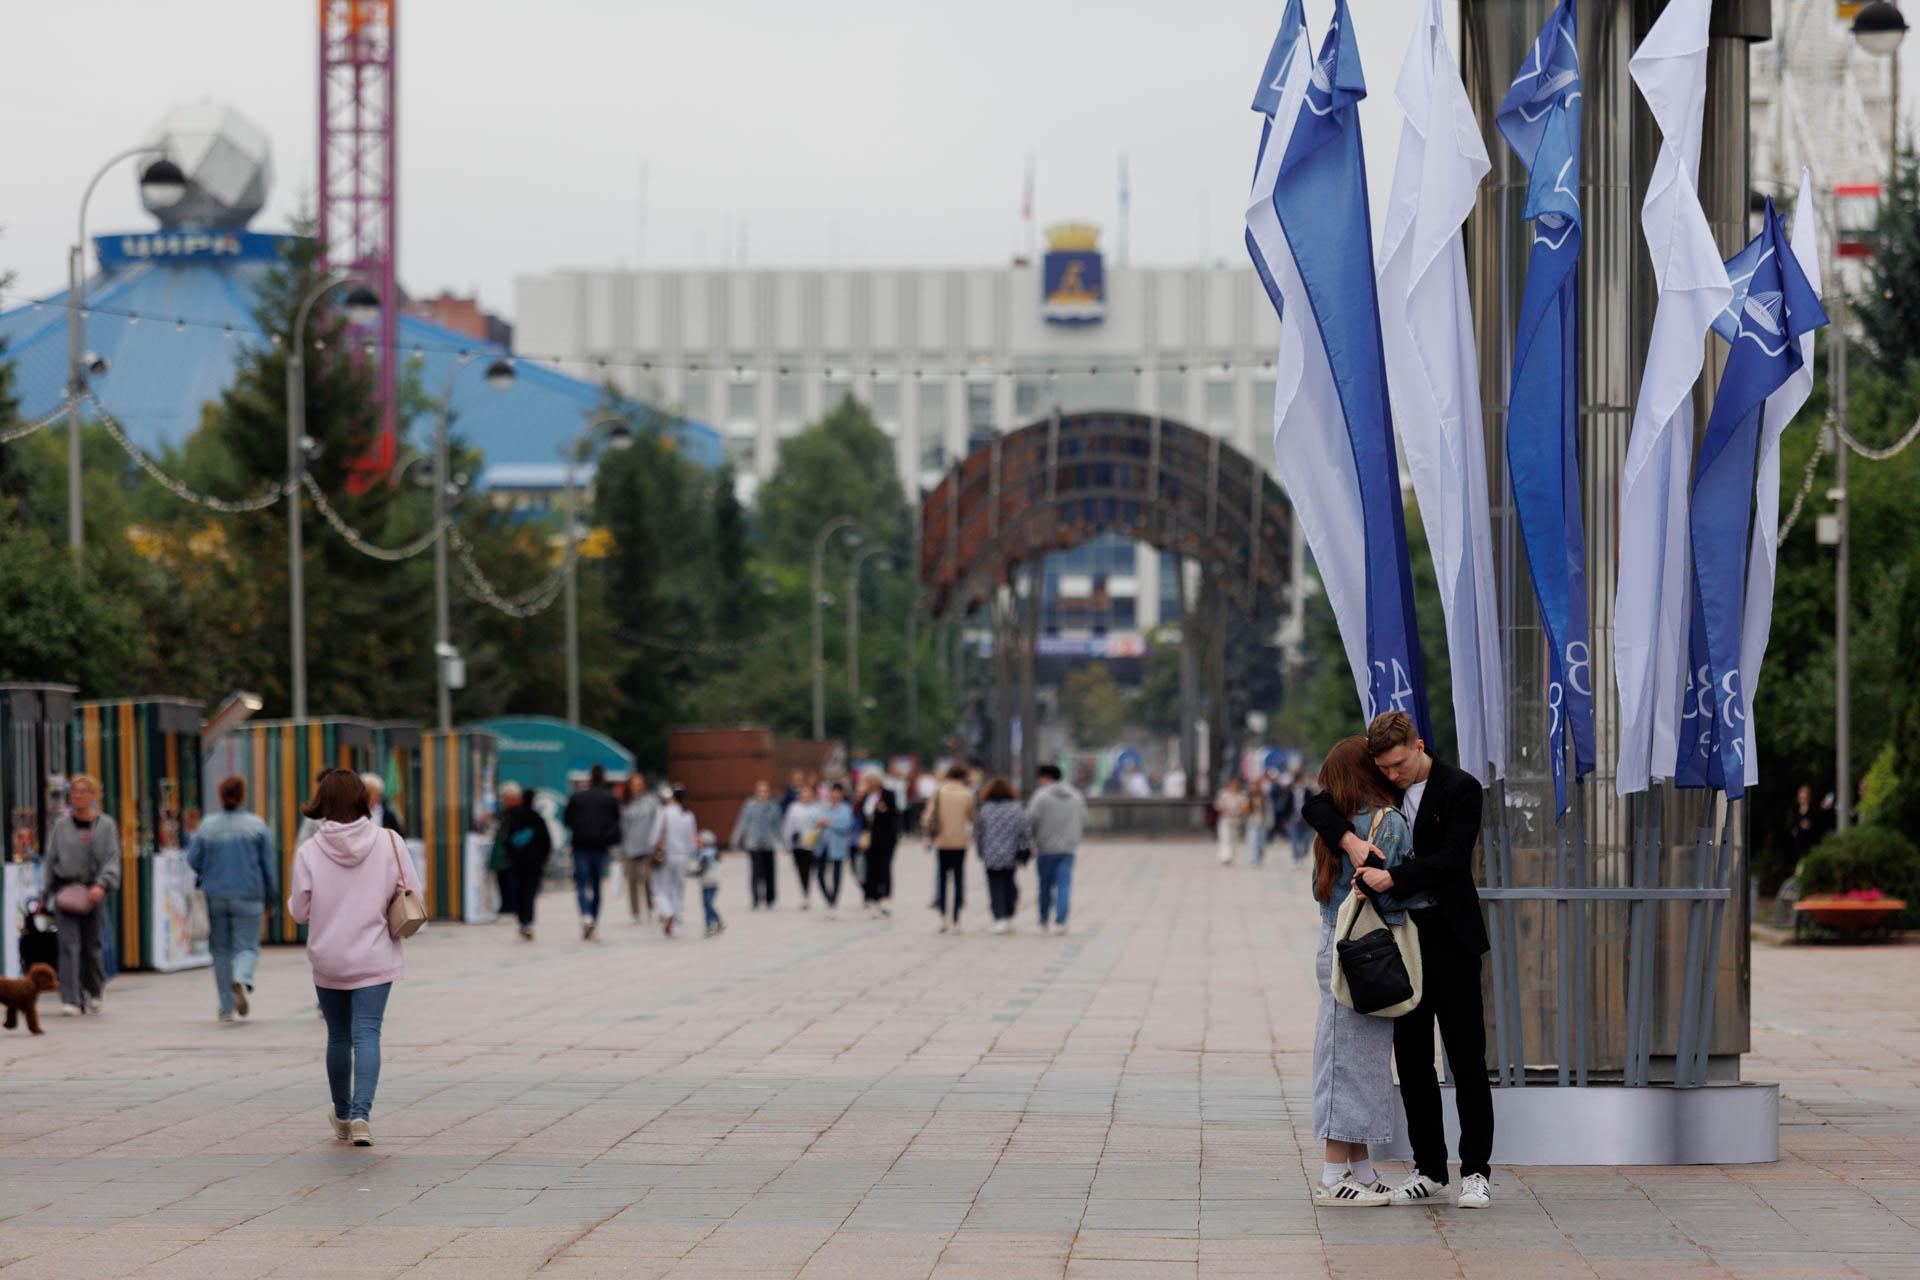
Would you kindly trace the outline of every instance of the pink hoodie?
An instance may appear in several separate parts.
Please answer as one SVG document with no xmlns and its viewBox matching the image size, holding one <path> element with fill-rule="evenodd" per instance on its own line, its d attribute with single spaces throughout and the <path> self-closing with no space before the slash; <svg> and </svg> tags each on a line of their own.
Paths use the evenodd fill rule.
<svg viewBox="0 0 1920 1280">
<path fill-rule="evenodd" d="M 414 864 L 401 841 L 366 817 L 345 825 L 328 820 L 296 852 L 287 910 L 294 921 L 308 925 L 307 949 L 317 987 L 350 990 L 394 981 L 404 976 L 401 942 L 389 936 L 385 911 L 402 878 L 417 893 L 423 892 Z"/>
</svg>

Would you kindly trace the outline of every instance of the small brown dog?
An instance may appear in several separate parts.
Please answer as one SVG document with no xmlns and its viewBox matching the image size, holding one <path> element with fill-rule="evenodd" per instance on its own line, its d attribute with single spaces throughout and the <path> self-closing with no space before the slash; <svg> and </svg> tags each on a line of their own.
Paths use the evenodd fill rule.
<svg viewBox="0 0 1920 1280">
<path fill-rule="evenodd" d="M 14 1029 L 23 1013 L 30 1034 L 44 1034 L 37 1012 L 37 1000 L 40 992 L 54 990 L 58 984 L 55 969 L 44 963 L 36 963 L 28 969 L 25 977 L 20 979 L 0 979 L 0 1004 L 4 1004 L 6 1011 L 4 1023 L 5 1029 Z"/>
</svg>

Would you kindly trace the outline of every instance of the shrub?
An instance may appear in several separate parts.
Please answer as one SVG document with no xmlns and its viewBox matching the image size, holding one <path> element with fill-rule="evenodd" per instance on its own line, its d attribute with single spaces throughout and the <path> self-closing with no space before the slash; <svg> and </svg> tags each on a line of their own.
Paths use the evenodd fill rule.
<svg viewBox="0 0 1920 1280">
<path fill-rule="evenodd" d="M 1908 904 L 1899 919 L 1902 927 L 1920 927 L 1920 848 L 1895 829 L 1879 825 L 1861 825 L 1827 836 L 1802 862 L 1799 874 L 1801 896 L 1842 893 L 1875 888 Z"/>
</svg>

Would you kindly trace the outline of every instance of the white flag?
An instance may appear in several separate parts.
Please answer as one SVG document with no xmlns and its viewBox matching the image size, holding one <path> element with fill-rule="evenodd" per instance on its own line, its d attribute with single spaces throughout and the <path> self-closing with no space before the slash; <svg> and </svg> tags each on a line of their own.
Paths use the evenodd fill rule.
<svg viewBox="0 0 1920 1280">
<path fill-rule="evenodd" d="M 1446 621 L 1459 765 L 1484 783 L 1505 776 L 1506 718 L 1492 555 L 1478 370 L 1465 268 L 1462 227 L 1490 164 L 1480 130 L 1447 45 L 1440 0 L 1427 0 L 1404 57 L 1396 92 L 1405 116 L 1385 223 L 1379 278 L 1383 338 L 1392 404 L 1428 537 Z"/>
<path fill-rule="evenodd" d="M 1687 508 L 1693 431 L 1691 392 L 1704 363 L 1706 329 L 1732 296 L 1728 275 L 1698 198 L 1697 182 L 1706 85 L 1709 0 L 1673 0 L 1630 60 L 1630 72 L 1661 130 L 1662 144 L 1643 205 L 1642 222 L 1659 295 L 1624 468 L 1619 513 L 1620 547 L 1613 641 L 1622 714 L 1616 788 L 1622 796 L 1646 789 L 1653 777 L 1671 777 L 1676 769 L 1678 716 L 1685 682 L 1689 639 Z"/>
<path fill-rule="evenodd" d="M 1745 748 L 1746 786 L 1758 784 L 1754 702 L 1770 631 L 1777 560 L 1780 488 L 1780 440 L 1783 432 L 1810 396 L 1814 380 L 1814 335 L 1810 330 L 1800 338 L 1803 365 L 1765 404 L 1757 465 L 1755 521 L 1751 536 L 1740 661 L 1740 685 L 1746 703 Z M 1794 257 L 1817 294 L 1823 294 L 1814 191 L 1810 172 L 1804 168 L 1795 206 L 1791 240 Z"/>
<path fill-rule="evenodd" d="M 1340 632 L 1362 708 L 1369 705 L 1370 682 L 1366 656 L 1365 531 L 1351 441 L 1317 323 L 1273 204 L 1274 187 L 1302 104 L 1313 62 L 1303 28 L 1285 57 L 1285 72 L 1275 81 L 1281 92 L 1261 154 L 1246 215 L 1248 233 L 1282 300 L 1274 411 L 1276 470 L 1310 550 Z"/>
</svg>

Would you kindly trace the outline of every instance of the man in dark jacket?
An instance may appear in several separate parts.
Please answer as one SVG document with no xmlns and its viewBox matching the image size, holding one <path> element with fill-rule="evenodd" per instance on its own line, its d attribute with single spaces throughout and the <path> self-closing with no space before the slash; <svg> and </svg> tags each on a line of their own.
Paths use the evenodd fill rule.
<svg viewBox="0 0 1920 1280">
<path fill-rule="evenodd" d="M 512 908 L 518 918 L 522 939 L 532 942 L 536 903 L 552 844 L 546 819 L 535 808 L 535 796 L 532 788 L 523 789 L 516 783 L 510 781 L 503 784 L 500 791 L 502 809 L 500 837 L 505 847 L 513 896 Z"/>
<path fill-rule="evenodd" d="M 619 801 L 607 785 L 604 767 L 596 763 L 591 769 L 587 786 L 569 797 L 563 815 L 563 823 L 569 828 L 576 893 L 582 920 L 583 939 L 592 940 L 601 904 L 601 889 L 612 849 L 619 845 L 622 833 Z"/>
<path fill-rule="evenodd" d="M 1490 949 L 1473 880 L 1472 859 L 1482 823 L 1482 787 L 1471 775 L 1428 754 L 1409 714 L 1396 710 L 1375 717 L 1368 729 L 1368 750 L 1387 779 L 1402 791 L 1401 811 L 1412 831 L 1413 857 L 1388 872 L 1378 850 L 1354 830 L 1324 793 L 1307 799 L 1302 814 L 1329 847 L 1341 850 L 1359 869 L 1356 874 L 1369 888 L 1406 897 L 1429 895 L 1435 904 L 1409 912 L 1418 927 L 1424 983 L 1419 1006 L 1394 1021 L 1395 1056 L 1417 1171 L 1391 1193 L 1394 1204 L 1421 1203 L 1438 1195 L 1449 1180 L 1433 1042 L 1436 1021 L 1452 1071 L 1460 1129 L 1461 1189 L 1457 1203 L 1463 1207 L 1487 1207 L 1494 1118 L 1487 1074 L 1479 958 Z"/>
</svg>

